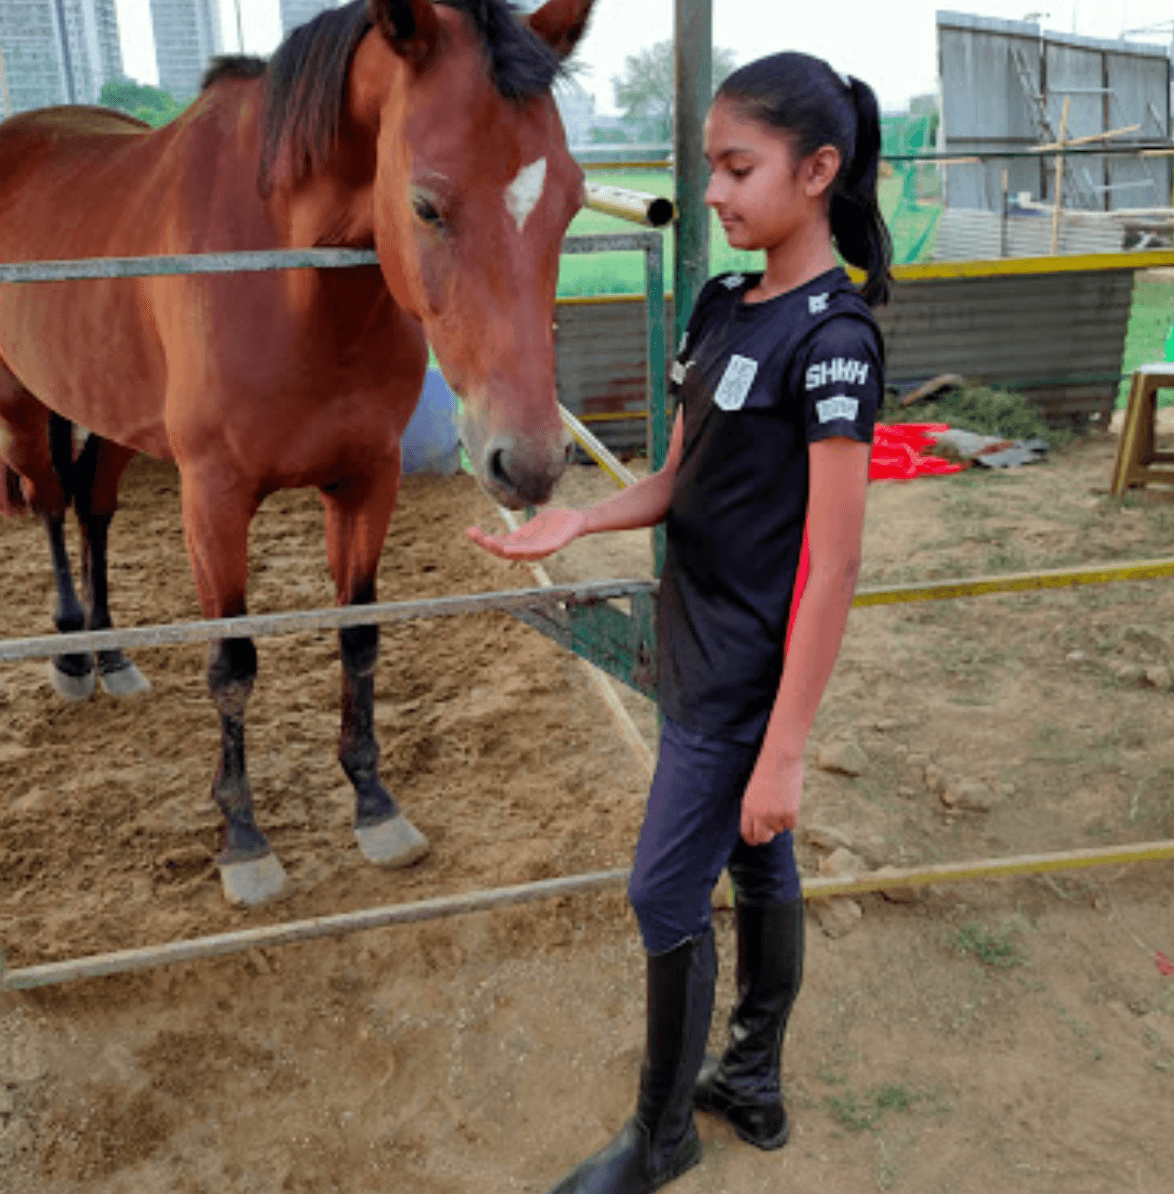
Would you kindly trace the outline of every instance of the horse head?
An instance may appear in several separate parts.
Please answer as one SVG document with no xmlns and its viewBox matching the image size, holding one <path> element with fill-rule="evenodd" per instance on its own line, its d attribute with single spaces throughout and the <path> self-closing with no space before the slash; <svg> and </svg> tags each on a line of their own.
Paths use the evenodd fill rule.
<svg viewBox="0 0 1174 1194">
<path fill-rule="evenodd" d="M 559 419 L 556 399 L 553 319 L 562 239 L 583 198 L 583 174 L 570 154 L 551 88 L 563 61 L 583 33 L 593 0 L 551 0 L 527 18 L 517 18 L 501 0 L 368 0 L 376 28 L 356 52 L 353 77 L 390 81 L 372 91 L 379 109 L 372 211 L 375 244 L 387 284 L 397 302 L 421 321 L 444 373 L 464 403 L 462 435 L 471 462 L 494 497 L 511 508 L 547 501 L 570 453 Z"/>
</svg>

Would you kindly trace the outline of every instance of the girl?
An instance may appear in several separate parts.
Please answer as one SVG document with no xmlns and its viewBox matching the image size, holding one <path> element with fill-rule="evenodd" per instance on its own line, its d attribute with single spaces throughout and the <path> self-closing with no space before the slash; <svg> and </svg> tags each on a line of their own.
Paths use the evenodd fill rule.
<svg viewBox="0 0 1174 1194">
<path fill-rule="evenodd" d="M 658 685 L 665 725 L 629 890 L 647 955 L 647 1042 L 636 1113 L 617 1138 L 569 1174 L 551 1194 L 648 1194 L 697 1164 L 701 1150 L 692 1107 L 724 1117 L 743 1139 L 764 1150 L 782 1147 L 790 1131 L 780 1092 L 780 1045 L 802 974 L 803 909 L 791 835 L 799 809 L 804 744 L 839 650 L 858 571 L 870 445 L 883 387 L 883 345 L 868 306 L 887 299 L 891 250 L 876 198 L 881 133 L 876 98 L 865 83 L 840 78 L 823 60 L 784 52 L 739 68 L 722 86 L 706 119 L 706 156 L 713 174 L 705 196 L 734 248 L 765 250 L 765 272 L 712 278 L 699 296 L 671 374 L 678 408 L 665 467 L 614 498 L 584 511 L 548 509 L 515 533 L 498 538 L 470 529 L 472 540 L 504 559 L 537 559 L 559 550 L 579 535 L 667 523 L 668 548 L 658 609 Z M 736 893 L 738 996 L 723 1057 L 705 1059 L 716 973 L 710 893 L 726 865 Z M 786 641 L 805 523 L 811 575 Z M 868 275 L 859 295 L 835 260 L 834 249 Z"/>
</svg>

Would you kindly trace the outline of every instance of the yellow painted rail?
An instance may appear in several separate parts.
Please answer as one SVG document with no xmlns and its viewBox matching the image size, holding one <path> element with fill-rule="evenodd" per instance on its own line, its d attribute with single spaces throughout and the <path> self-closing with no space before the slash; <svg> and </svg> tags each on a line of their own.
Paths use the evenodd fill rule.
<svg viewBox="0 0 1174 1194">
<path fill-rule="evenodd" d="M 810 878 L 803 881 L 803 894 L 806 899 L 825 898 L 903 888 L 1062 872 L 1112 865 L 1128 865 L 1174 859 L 1174 839 L 1146 843 L 1042 854 L 1035 854 L 928 865 L 905 869 L 889 868 L 856 876 Z"/>
<path fill-rule="evenodd" d="M 853 603 L 859 607 L 952 599 L 985 595 L 1063 588 L 1084 585 L 1160 579 L 1174 576 L 1174 558 L 1161 559 L 1115 564 L 1094 565 L 965 579 L 924 580 L 896 586 L 859 589 Z"/>
</svg>

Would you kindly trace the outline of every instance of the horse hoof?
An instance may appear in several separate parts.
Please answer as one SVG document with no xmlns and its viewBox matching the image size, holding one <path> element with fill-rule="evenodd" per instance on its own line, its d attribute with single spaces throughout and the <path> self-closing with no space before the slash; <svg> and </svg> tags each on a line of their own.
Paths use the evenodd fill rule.
<svg viewBox="0 0 1174 1194">
<path fill-rule="evenodd" d="M 279 895 L 283 890 L 286 878 L 284 869 L 274 853 L 268 853 L 258 858 L 242 862 L 218 863 L 223 891 L 228 903 L 250 907 L 255 907 Z"/>
<path fill-rule="evenodd" d="M 150 683 L 133 662 L 126 661 L 125 665 L 109 670 L 100 670 L 99 677 L 103 691 L 116 698 L 124 698 L 147 693 L 152 689 Z"/>
<path fill-rule="evenodd" d="M 391 818 L 378 824 L 356 827 L 354 831 L 356 840 L 363 856 L 368 862 L 387 868 L 405 867 L 417 861 L 427 853 L 430 847 L 428 839 L 402 814 L 397 814 Z"/>
<path fill-rule="evenodd" d="M 54 691 L 65 701 L 71 703 L 79 703 L 89 700 L 95 691 L 95 674 L 92 670 L 80 676 L 72 676 L 58 668 L 54 660 L 49 662 L 49 676 Z"/>
</svg>

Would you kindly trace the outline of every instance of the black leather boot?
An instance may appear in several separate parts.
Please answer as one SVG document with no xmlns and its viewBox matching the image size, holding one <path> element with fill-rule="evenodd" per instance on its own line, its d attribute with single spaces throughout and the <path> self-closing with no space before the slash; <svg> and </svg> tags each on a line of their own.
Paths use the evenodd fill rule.
<svg viewBox="0 0 1174 1194">
<path fill-rule="evenodd" d="M 721 1059 L 706 1057 L 694 1093 L 694 1107 L 726 1118 L 740 1138 L 766 1151 L 781 1148 L 789 1140 L 790 1127 L 781 1095 L 781 1052 L 786 1023 L 801 983 L 804 947 L 804 904 L 800 900 L 757 906 L 736 905 L 738 951 L 737 970 L 738 998 L 730 1017 L 729 1043 Z"/>
<path fill-rule="evenodd" d="M 549 1194 L 650 1194 L 699 1163 L 702 1146 L 693 1121 L 692 1093 L 703 1058 L 713 1004 L 716 964 L 713 932 L 712 928 L 663 955 L 647 957 L 647 1041 L 636 1114 L 612 1142 L 576 1167 Z"/>
</svg>

